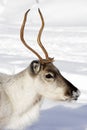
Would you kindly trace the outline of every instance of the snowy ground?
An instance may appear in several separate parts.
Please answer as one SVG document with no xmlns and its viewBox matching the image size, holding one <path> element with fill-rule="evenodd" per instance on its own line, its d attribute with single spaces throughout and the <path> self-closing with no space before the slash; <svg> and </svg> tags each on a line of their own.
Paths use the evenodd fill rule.
<svg viewBox="0 0 87 130">
<path fill-rule="evenodd" d="M 77 102 L 67 103 L 54 102 L 46 100 L 45 100 L 43 105 L 41 109 L 40 117 L 37 123 L 36 123 L 32 126 L 26 129 L 27 130 L 87 130 L 87 28 L 86 26 L 82 27 L 81 26 L 77 27 L 66 27 L 52 26 L 52 22 L 51 25 L 47 26 L 46 27 L 43 34 L 42 40 L 50 55 L 50 56 L 55 57 L 55 64 L 59 69 L 63 75 L 77 87 L 79 88 L 81 92 L 81 96 L 79 98 Z M 19 30 L 20 25 L 18 24 L 11 24 L 9 21 L 8 23 L 2 20 L 0 20 L 0 72 L 11 74 L 13 74 L 17 73 L 27 67 L 30 62 L 34 59 L 36 58 L 32 53 L 27 50 L 21 43 L 19 36 Z M 38 31 L 39 26 L 38 25 L 34 27 L 27 27 L 26 36 L 27 41 L 31 44 L 32 47 L 36 48 L 38 52 L 42 54 L 41 52 L 36 45 L 36 38 Z M 45 0 L 44 5 L 45 7 L 46 0 Z M 53 26 L 56 23 L 54 22 Z M 32 20 L 29 21 L 32 22 Z"/>
</svg>

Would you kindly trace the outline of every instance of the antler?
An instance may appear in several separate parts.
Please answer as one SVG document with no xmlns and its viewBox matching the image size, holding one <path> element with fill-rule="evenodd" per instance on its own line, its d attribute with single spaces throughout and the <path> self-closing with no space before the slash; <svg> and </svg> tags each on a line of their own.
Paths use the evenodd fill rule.
<svg viewBox="0 0 87 130">
<path fill-rule="evenodd" d="M 40 40 L 41 36 L 44 26 L 44 20 L 40 10 L 39 8 L 38 10 L 42 23 L 42 25 L 39 31 L 37 40 L 39 45 L 44 53 L 46 58 L 47 59 L 44 59 L 33 49 L 28 45 L 27 44 L 24 38 L 24 29 L 26 22 L 28 13 L 30 10 L 30 9 L 25 13 L 22 25 L 20 31 L 20 38 L 23 44 L 37 56 L 42 64 L 46 63 L 53 62 L 53 58 L 49 58 L 48 55 L 47 51 L 46 50 L 42 44 Z"/>
<path fill-rule="evenodd" d="M 53 62 L 54 58 L 50 58 L 48 55 L 48 53 L 42 44 L 41 39 L 40 41 L 42 33 L 44 26 L 44 19 L 42 14 L 39 8 L 38 10 L 42 23 L 42 25 L 39 31 L 37 39 L 38 44 L 41 48 L 45 55 L 46 59 L 43 59 L 43 62 L 49 63 L 47 62 Z"/>
<path fill-rule="evenodd" d="M 27 44 L 25 40 L 24 39 L 24 29 L 26 22 L 28 13 L 30 10 L 30 9 L 25 13 L 22 25 L 20 31 L 20 38 L 23 44 L 30 50 L 38 57 L 41 62 L 42 58 L 35 50 L 34 50 L 28 45 Z"/>
</svg>

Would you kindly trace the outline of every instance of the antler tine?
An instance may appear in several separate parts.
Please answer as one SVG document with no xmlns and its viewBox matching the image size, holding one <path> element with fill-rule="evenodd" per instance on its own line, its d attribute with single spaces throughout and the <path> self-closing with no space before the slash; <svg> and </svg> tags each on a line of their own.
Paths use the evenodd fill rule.
<svg viewBox="0 0 87 130">
<path fill-rule="evenodd" d="M 40 61 L 42 61 L 42 57 L 34 50 L 28 45 L 27 44 L 24 38 L 24 30 L 27 18 L 28 13 L 30 10 L 29 8 L 28 12 L 27 10 L 24 16 L 23 22 L 21 26 L 20 33 L 20 38 L 22 42 L 25 46 L 26 47 L 30 50 L 38 57 Z"/>
<path fill-rule="evenodd" d="M 38 43 L 45 55 L 46 59 L 45 58 L 43 62 L 53 62 L 53 59 L 55 58 L 50 58 L 48 55 L 48 53 L 42 44 L 41 39 L 40 41 L 42 33 L 44 26 L 44 19 L 42 14 L 39 8 L 38 7 L 38 11 L 42 22 L 42 25 L 40 29 L 38 34 L 37 41 Z"/>
</svg>

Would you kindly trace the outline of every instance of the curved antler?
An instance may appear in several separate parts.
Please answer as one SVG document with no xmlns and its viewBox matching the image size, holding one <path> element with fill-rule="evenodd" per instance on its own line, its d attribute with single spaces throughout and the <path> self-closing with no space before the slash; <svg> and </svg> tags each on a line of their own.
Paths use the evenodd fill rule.
<svg viewBox="0 0 87 130">
<path fill-rule="evenodd" d="M 44 59 L 44 62 L 53 62 L 53 59 L 55 58 L 50 58 L 48 55 L 48 53 L 42 44 L 41 39 L 40 41 L 42 33 L 44 26 L 44 19 L 42 14 L 39 8 L 38 7 L 38 11 L 42 22 L 42 25 L 39 31 L 37 39 L 38 44 L 41 48 L 45 55 L 46 59 Z"/>
<path fill-rule="evenodd" d="M 43 51 L 45 55 L 46 59 L 48 59 L 48 54 L 46 50 L 42 44 L 40 39 L 41 39 L 42 32 L 44 27 L 44 20 L 40 10 L 39 8 L 38 11 L 39 12 L 42 23 L 42 25 L 40 29 L 38 34 L 37 41 L 39 45 Z"/>
<path fill-rule="evenodd" d="M 23 44 L 30 50 L 38 57 L 40 61 L 42 61 L 42 57 L 34 50 L 28 45 L 27 44 L 25 40 L 24 39 L 24 29 L 26 22 L 28 13 L 30 10 L 30 9 L 25 13 L 22 25 L 20 31 L 20 38 Z"/>
</svg>

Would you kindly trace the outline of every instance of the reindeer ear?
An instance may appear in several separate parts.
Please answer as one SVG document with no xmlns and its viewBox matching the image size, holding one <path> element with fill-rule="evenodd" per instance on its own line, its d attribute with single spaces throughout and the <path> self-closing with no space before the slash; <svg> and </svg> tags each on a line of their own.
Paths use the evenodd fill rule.
<svg viewBox="0 0 87 130">
<path fill-rule="evenodd" d="M 32 73 L 37 74 L 41 69 L 41 65 L 39 61 L 35 60 L 36 61 L 32 61 L 30 66 Z"/>
</svg>

